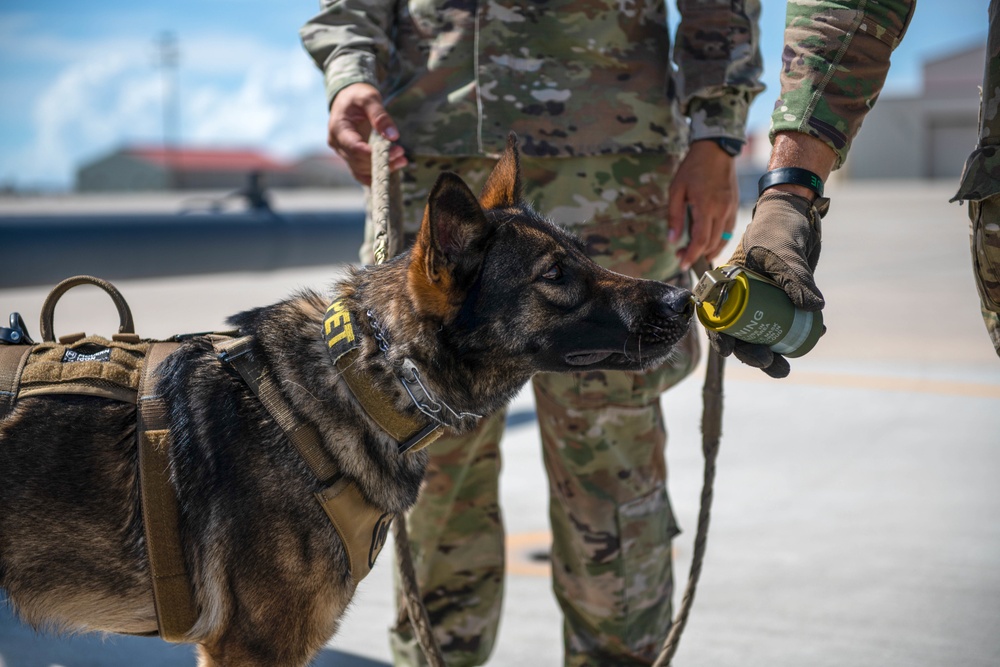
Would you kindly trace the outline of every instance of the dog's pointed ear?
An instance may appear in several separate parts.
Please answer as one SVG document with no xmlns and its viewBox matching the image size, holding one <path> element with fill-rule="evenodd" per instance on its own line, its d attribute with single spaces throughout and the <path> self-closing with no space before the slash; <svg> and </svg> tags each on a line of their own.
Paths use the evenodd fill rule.
<svg viewBox="0 0 1000 667">
<path fill-rule="evenodd" d="M 439 176 L 429 195 L 422 224 L 411 255 L 409 283 L 419 302 L 444 317 L 453 305 L 464 297 L 464 292 L 477 274 L 485 249 L 485 244 L 492 227 L 474 194 L 459 176 L 446 171 Z"/>
<path fill-rule="evenodd" d="M 522 186 L 520 165 L 516 134 L 512 132 L 508 134 L 506 149 L 485 183 L 479 199 L 483 209 L 507 208 L 516 207 L 522 200 Z"/>
</svg>

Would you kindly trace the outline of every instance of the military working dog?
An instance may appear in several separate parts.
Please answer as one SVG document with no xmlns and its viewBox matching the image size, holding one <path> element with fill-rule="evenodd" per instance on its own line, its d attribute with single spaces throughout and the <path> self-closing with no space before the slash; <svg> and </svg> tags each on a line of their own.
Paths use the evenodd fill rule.
<svg viewBox="0 0 1000 667">
<path fill-rule="evenodd" d="M 421 228 L 411 249 L 381 265 L 353 269 L 326 299 L 313 291 L 232 317 L 230 321 L 250 342 L 246 354 L 256 361 L 256 374 L 269 376 L 297 422 L 313 429 L 324 452 L 364 504 L 386 517 L 405 512 L 416 501 L 428 458 L 424 449 L 406 447 L 365 407 L 372 395 L 402 420 L 458 433 L 474 429 L 481 417 L 502 409 L 534 373 L 599 369 L 640 370 L 663 362 L 688 329 L 692 312 L 689 292 L 660 283 L 630 278 L 598 267 L 575 237 L 545 220 L 523 200 L 516 139 L 513 135 L 478 199 L 456 174 L 442 174 L 428 198 Z M 169 468 L 178 496 L 180 539 L 197 617 L 183 640 L 198 644 L 199 665 L 306 665 L 332 636 L 355 590 L 358 563 L 314 496 L 322 483 L 293 447 L 281 425 L 208 336 L 186 339 L 162 364 L 157 387 L 165 402 L 170 439 Z M 20 398 L 0 427 L 0 584 L 21 617 L 33 625 L 67 631 L 155 633 L 157 624 L 145 542 L 135 439 L 135 406 L 90 396 Z"/>
</svg>

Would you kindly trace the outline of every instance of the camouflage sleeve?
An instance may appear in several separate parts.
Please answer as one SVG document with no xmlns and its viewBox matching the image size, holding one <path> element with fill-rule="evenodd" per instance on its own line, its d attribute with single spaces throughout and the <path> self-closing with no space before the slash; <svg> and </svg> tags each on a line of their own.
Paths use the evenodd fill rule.
<svg viewBox="0 0 1000 667">
<path fill-rule="evenodd" d="M 349 84 L 363 82 L 378 86 L 387 69 L 392 47 L 390 38 L 395 4 L 394 0 L 320 0 L 321 11 L 300 29 L 301 42 L 324 74 L 327 103 L 331 104 L 336 93 Z"/>
<path fill-rule="evenodd" d="M 792 131 L 806 133 L 827 143 L 837 154 L 836 168 L 842 164 L 867 112 L 875 104 L 888 72 L 891 53 L 902 39 L 913 13 L 916 0 L 884 0 L 877 2 L 862 0 L 788 0 L 781 75 L 781 92 L 772 115 L 771 141 L 777 132 Z"/>
<path fill-rule="evenodd" d="M 963 170 L 958 193 L 951 201 L 978 201 L 1000 195 L 1000 2 L 992 0 L 988 9 L 989 25 L 987 40 L 987 55 L 981 95 L 979 140 L 975 149 L 968 159 Z M 996 255 L 1000 257 L 999 248 Z"/>
<path fill-rule="evenodd" d="M 745 140 L 745 126 L 750 103 L 764 88 L 760 81 L 762 62 L 759 47 L 759 20 L 761 8 L 759 0 L 677 0 L 681 19 L 678 27 L 673 57 L 678 67 L 678 91 L 683 111 L 691 119 L 691 138 L 727 137 Z"/>
</svg>

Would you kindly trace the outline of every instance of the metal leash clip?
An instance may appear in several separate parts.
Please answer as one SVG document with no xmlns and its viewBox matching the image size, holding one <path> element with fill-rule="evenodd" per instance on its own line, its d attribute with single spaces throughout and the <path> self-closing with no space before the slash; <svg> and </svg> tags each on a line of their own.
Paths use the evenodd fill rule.
<svg viewBox="0 0 1000 667">
<path fill-rule="evenodd" d="M 733 283 L 733 274 L 740 268 L 737 266 L 727 266 L 712 269 L 704 273 L 695 287 L 692 291 L 696 304 L 710 303 L 720 309 L 727 299 L 729 290 Z"/>
</svg>

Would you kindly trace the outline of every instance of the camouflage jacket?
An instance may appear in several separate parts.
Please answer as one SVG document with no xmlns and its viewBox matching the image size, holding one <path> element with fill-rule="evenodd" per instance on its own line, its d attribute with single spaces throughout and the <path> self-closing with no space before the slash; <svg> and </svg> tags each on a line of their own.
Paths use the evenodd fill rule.
<svg viewBox="0 0 1000 667">
<path fill-rule="evenodd" d="M 742 139 L 749 102 L 760 92 L 759 0 L 678 0 L 681 17 L 675 51 L 676 73 L 670 62 L 670 38 L 664 0 L 551 0 L 544 2 L 445 0 L 321 0 L 321 11 L 300 30 L 303 43 L 325 75 L 328 103 L 348 83 L 366 82 L 379 87 L 402 136 L 400 142 L 410 153 L 429 155 L 488 155 L 502 149 L 508 131 L 518 132 L 523 154 L 534 156 L 568 156 L 647 151 L 682 153 L 690 138 L 725 137 Z"/>
<path fill-rule="evenodd" d="M 987 42 L 987 58 L 985 68 L 980 115 L 980 132 L 978 145 L 965 164 L 959 189 L 953 200 L 966 200 L 977 201 L 993 196 L 1000 195 L 1000 0 L 991 0 L 989 8 L 989 26 Z"/>
<path fill-rule="evenodd" d="M 771 119 L 771 140 L 777 132 L 794 131 L 805 133 L 824 141 L 838 154 L 836 167 L 841 166 L 867 112 L 875 104 L 888 72 L 891 53 L 902 39 L 913 12 L 917 0 L 788 0 L 786 14 L 785 44 L 782 56 L 781 91 Z"/>
</svg>

